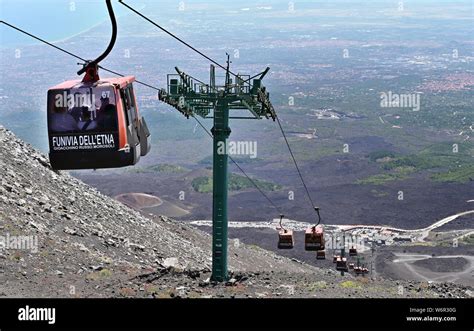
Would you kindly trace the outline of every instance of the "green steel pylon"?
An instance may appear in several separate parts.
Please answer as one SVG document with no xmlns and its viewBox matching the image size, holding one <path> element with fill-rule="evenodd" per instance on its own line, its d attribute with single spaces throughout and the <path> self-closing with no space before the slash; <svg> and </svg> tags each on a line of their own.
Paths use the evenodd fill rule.
<svg viewBox="0 0 474 331">
<path fill-rule="evenodd" d="M 217 102 L 214 114 L 214 125 L 211 131 L 213 135 L 213 213 L 212 262 L 212 279 L 216 281 L 225 281 L 227 278 L 227 234 L 228 230 L 227 211 L 228 175 L 228 157 L 227 153 L 219 153 L 218 150 L 222 143 L 226 144 L 231 131 L 228 126 L 229 118 L 229 109 L 225 99 Z"/>
<path fill-rule="evenodd" d="M 225 84 L 218 87 L 215 82 L 215 67 L 211 64 L 210 79 L 210 84 L 205 83 L 182 72 L 176 67 L 177 74 L 169 74 L 167 78 L 169 88 L 160 90 L 158 95 L 160 100 L 172 106 L 182 113 L 187 117 L 198 115 L 204 118 L 213 118 L 214 124 L 211 131 L 213 139 L 213 186 L 212 241 L 212 280 L 221 282 L 226 281 L 228 276 L 227 267 L 228 232 L 227 204 L 228 188 L 228 153 L 220 153 L 222 146 L 227 146 L 227 140 L 231 132 L 229 125 L 229 119 L 250 119 L 271 118 L 275 121 L 276 115 L 265 88 L 261 83 L 262 79 L 268 73 L 269 68 L 254 76 L 244 75 L 235 75 L 233 80 L 230 75 L 230 64 L 229 55 L 227 55 L 227 66 Z M 229 116 L 230 110 L 243 109 L 249 110 L 252 116 L 248 117 L 233 117 Z"/>
</svg>

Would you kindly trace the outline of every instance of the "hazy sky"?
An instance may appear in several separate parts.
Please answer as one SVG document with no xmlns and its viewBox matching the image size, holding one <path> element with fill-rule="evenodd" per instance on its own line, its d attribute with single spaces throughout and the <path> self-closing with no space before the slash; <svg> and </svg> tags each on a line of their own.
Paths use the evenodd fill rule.
<svg viewBox="0 0 474 331">
<path fill-rule="evenodd" d="M 74 1 L 66 0 L 0 0 L 0 18 L 27 31 L 31 31 L 41 37 L 50 41 L 62 39 L 84 31 L 101 22 L 108 19 L 107 9 L 104 0 L 78 0 Z M 2 45 L 7 46 L 13 42 L 18 43 L 31 43 L 35 41 L 10 29 L 4 27 L 0 27 L 0 33 Z M 114 6 L 114 10 L 117 16 L 121 15 L 125 12 L 125 8 L 113 0 Z"/>
</svg>

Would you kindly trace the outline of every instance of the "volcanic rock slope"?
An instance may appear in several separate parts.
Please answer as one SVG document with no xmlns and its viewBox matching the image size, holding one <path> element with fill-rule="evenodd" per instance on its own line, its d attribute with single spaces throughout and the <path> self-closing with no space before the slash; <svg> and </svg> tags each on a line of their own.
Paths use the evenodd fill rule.
<svg viewBox="0 0 474 331">
<path fill-rule="evenodd" d="M 157 298 L 188 297 L 434 297 L 444 296 L 467 297 L 472 289 L 450 284 L 435 285 L 424 283 L 362 278 L 355 278 L 349 275 L 341 276 L 336 271 L 316 268 L 297 261 L 288 259 L 254 246 L 247 246 L 234 239 L 229 242 L 230 281 L 225 284 L 217 284 L 209 281 L 211 260 L 211 239 L 209 235 L 188 225 L 162 217 L 147 217 L 106 196 L 63 171 L 52 171 L 47 158 L 29 145 L 15 137 L 13 133 L 0 126 L 0 239 L 3 244 L 0 248 L 0 296 L 13 297 L 153 297 Z M 28 247 L 7 246 L 7 241 L 21 237 L 31 238 L 33 245 Z"/>
</svg>

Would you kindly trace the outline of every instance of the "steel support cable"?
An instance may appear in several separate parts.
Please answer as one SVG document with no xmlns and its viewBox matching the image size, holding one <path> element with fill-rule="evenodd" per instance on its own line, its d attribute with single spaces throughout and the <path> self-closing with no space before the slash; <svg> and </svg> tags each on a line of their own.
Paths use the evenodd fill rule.
<svg viewBox="0 0 474 331">
<path fill-rule="evenodd" d="M 278 125 L 282 134 L 288 149 L 294 164 L 300 178 L 305 190 L 307 196 L 310 202 L 312 207 L 315 211 L 318 217 L 318 220 L 317 225 L 319 225 L 321 221 L 321 219 L 319 211 L 319 207 L 316 207 L 313 201 L 309 192 L 309 190 L 305 182 L 299 167 L 293 153 L 286 135 L 284 131 L 280 121 L 279 116 L 275 116 L 277 120 Z"/>
<path fill-rule="evenodd" d="M 197 49 L 186 42 L 171 32 L 161 26 L 135 9 L 127 4 L 121 0 L 119 0 L 119 4 L 120 3 L 127 8 L 136 14 L 155 26 L 170 36 L 186 46 L 194 51 L 214 64 L 225 70 L 227 70 L 227 68 L 216 61 Z M 236 74 L 230 71 L 228 72 L 232 74 L 232 75 L 237 76 Z"/>
<path fill-rule="evenodd" d="M 157 87 L 150 85 L 141 81 L 135 79 L 135 82 L 142 85 L 158 91 L 162 90 L 161 89 Z M 105 71 L 122 77 L 124 77 L 126 76 L 117 72 L 106 68 L 101 66 L 98 67 Z"/>
<path fill-rule="evenodd" d="M 241 167 L 230 155 L 228 157 L 237 167 L 244 175 L 253 185 L 266 199 L 277 211 L 277 212 L 281 214 L 281 212 L 278 206 L 270 199 L 256 183 Z M 213 137 L 210 131 L 204 126 L 200 120 L 199 120 L 194 116 L 192 116 L 206 133 L 212 138 L 214 138 Z"/>
<path fill-rule="evenodd" d="M 85 59 L 73 53 L 51 43 L 28 32 L 4 21 L 0 21 L 0 23 L 2 23 L 13 29 L 18 31 L 30 37 L 39 41 L 60 51 L 73 57 L 82 61 L 87 62 Z M 125 77 L 125 75 L 124 75 L 112 70 L 99 65 L 99 68 L 107 72 L 123 77 Z M 143 85 L 156 90 L 161 90 L 158 88 L 153 86 L 135 79 L 136 84 L 137 83 Z"/>
<path fill-rule="evenodd" d="M 0 23 L 2 23 L 22 33 L 31 37 L 32 38 L 42 42 L 52 47 L 80 60 L 85 62 L 86 60 L 64 49 L 42 39 L 28 32 L 8 23 L 2 20 Z"/>
</svg>

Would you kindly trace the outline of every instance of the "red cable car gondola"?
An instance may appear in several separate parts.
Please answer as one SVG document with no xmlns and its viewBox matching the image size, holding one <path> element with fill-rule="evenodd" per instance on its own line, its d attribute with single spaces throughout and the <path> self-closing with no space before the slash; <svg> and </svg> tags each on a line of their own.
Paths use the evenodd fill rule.
<svg viewBox="0 0 474 331">
<path fill-rule="evenodd" d="M 349 250 L 349 256 L 357 256 L 358 252 L 357 254 L 357 250 L 353 245 Z"/>
<path fill-rule="evenodd" d="M 284 215 L 280 213 L 280 220 L 279 235 L 278 248 L 281 249 L 292 249 L 294 246 L 294 238 L 293 231 L 291 230 L 285 229 L 282 224 L 282 222 Z"/>
<path fill-rule="evenodd" d="M 113 47 L 116 39 L 117 28 L 115 18 L 110 0 L 106 0 L 107 5 L 112 24 L 112 38 L 106 51 L 94 61 L 88 61 L 77 74 L 85 73 L 83 80 L 73 80 L 67 81 L 48 89 L 47 120 L 50 151 L 49 155 L 52 169 L 89 169 L 122 167 L 136 164 L 142 156 L 146 155 L 150 150 L 150 134 L 145 121 L 139 112 L 133 88 L 134 76 L 129 76 L 116 78 L 100 79 L 98 74 L 99 62 L 109 54 Z"/>
<path fill-rule="evenodd" d="M 315 206 L 315 210 L 318 216 L 318 223 L 314 226 L 307 228 L 305 232 L 305 250 L 310 251 L 317 251 L 316 255 L 317 259 L 325 259 L 325 245 L 324 230 L 322 225 L 320 225 L 321 219 L 319 212 L 319 208 Z"/>
<path fill-rule="evenodd" d="M 342 257 L 337 257 L 336 264 L 336 270 L 346 272 L 348 271 L 347 261 L 346 257 L 344 257 L 340 256 Z"/>
</svg>

